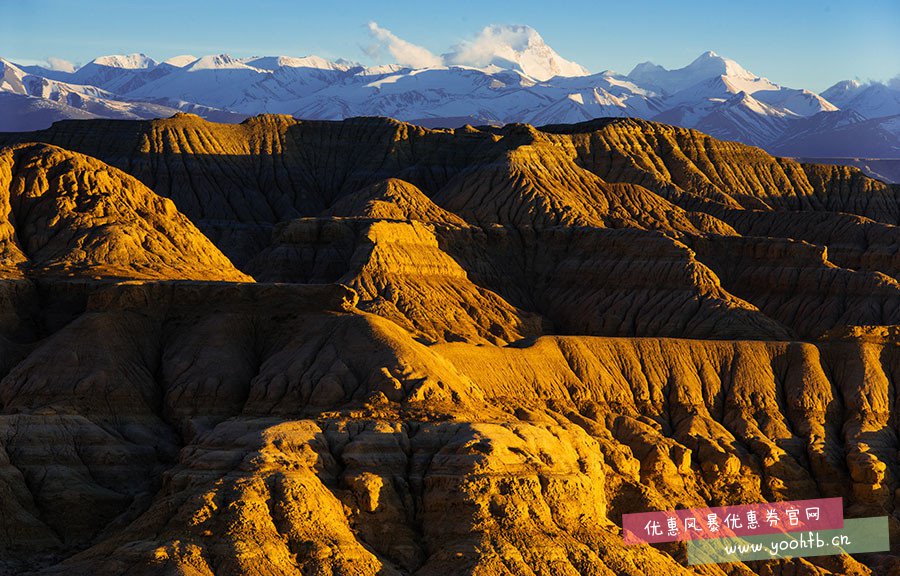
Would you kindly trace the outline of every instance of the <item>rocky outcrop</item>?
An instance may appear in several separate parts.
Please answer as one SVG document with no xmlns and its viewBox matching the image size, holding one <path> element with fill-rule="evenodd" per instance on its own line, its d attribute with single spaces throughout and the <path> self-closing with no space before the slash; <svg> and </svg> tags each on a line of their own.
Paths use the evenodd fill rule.
<svg viewBox="0 0 900 576">
<path fill-rule="evenodd" d="M 438 206 L 417 187 L 398 178 L 388 178 L 388 179 L 366 187 L 359 191 L 341 198 L 330 208 L 324 211 L 320 216 L 329 217 L 347 217 L 392 220 L 403 220 L 463 226 L 466 222 L 455 214 Z"/>
<path fill-rule="evenodd" d="M 869 178 L 857 169 L 848 167 L 801 164 L 792 160 L 773 157 L 758 148 L 737 143 L 718 140 L 700 132 L 636 119 L 603 119 L 580 124 L 542 127 L 544 131 L 554 135 L 556 142 L 571 149 L 579 164 L 608 181 L 640 184 L 686 207 L 702 206 L 702 200 L 744 209 L 833 211 L 851 213 L 894 225 L 898 224 L 897 204 L 900 187 Z"/>
<path fill-rule="evenodd" d="M 900 197 L 900 186 L 887 184 L 865 176 L 859 169 L 847 166 L 808 164 L 802 164 L 803 168 L 816 194 L 829 211 L 844 212 L 868 217 L 875 220 L 896 225 L 900 224 L 900 209 L 897 202 Z"/>
<path fill-rule="evenodd" d="M 848 343 L 819 344 L 744 342 L 699 343 L 684 340 L 560 338 L 540 340 L 528 348 L 467 350 L 461 345 L 443 345 L 439 349 L 490 398 L 523 408 L 541 404 L 544 398 L 556 398 L 555 408 L 592 426 L 597 437 L 607 436 L 613 445 L 603 450 L 606 461 L 627 475 L 651 482 L 674 503 L 692 505 L 686 494 L 698 489 L 701 499 L 725 504 L 732 498 L 747 500 L 792 498 L 812 492 L 846 497 L 846 508 L 857 513 L 891 509 L 896 472 L 890 463 L 895 446 L 894 432 L 885 428 L 894 397 L 889 385 L 898 364 L 896 344 Z M 623 459 L 617 442 L 629 445 L 636 460 Z M 525 373 L 531 385 L 523 389 L 512 384 Z M 664 504 L 644 501 L 641 505 L 653 508 Z"/>
<path fill-rule="evenodd" d="M 361 220 L 355 221 L 338 221 L 319 219 L 298 219 L 281 228 L 273 246 L 259 255 L 248 267 L 258 279 L 269 281 L 339 282 L 355 289 L 359 295 L 359 308 L 390 319 L 416 336 L 430 342 L 452 341 L 456 340 L 502 344 L 541 334 L 545 326 L 538 315 L 518 309 L 493 292 L 472 282 L 461 265 L 441 249 L 433 226 L 416 221 L 406 222 Z"/>
<path fill-rule="evenodd" d="M 828 260 L 841 267 L 856 270 L 879 271 L 896 279 L 900 278 L 900 227 L 873 221 L 862 217 L 844 213 L 807 211 L 799 212 L 778 212 L 755 210 L 735 210 L 722 207 L 710 207 L 711 212 L 718 218 L 728 223 L 741 235 L 762 238 L 790 239 L 805 242 L 823 247 L 827 253 Z"/>
<path fill-rule="evenodd" d="M 803 242 L 750 237 L 694 238 L 692 245 L 701 260 L 709 264 L 730 291 L 752 303 L 768 316 L 793 329 L 798 336 L 815 340 L 839 326 L 883 326 L 900 324 L 900 283 L 881 272 L 856 271 L 839 267 L 830 262 L 825 248 Z"/>
<path fill-rule="evenodd" d="M 548 141 L 546 136 L 530 126 L 512 126 L 505 127 L 501 143 L 513 148 L 489 163 L 477 164 L 450 180 L 434 198 L 439 204 L 461 215 L 473 224 L 544 227 L 560 225 L 623 228 L 656 229 L 677 234 L 730 233 L 729 227 L 710 218 L 688 213 L 641 186 L 624 184 L 609 184 L 590 172 L 578 166 L 563 148 Z"/>
<path fill-rule="evenodd" d="M 683 244 L 657 232 L 566 227 L 538 229 L 518 229 L 493 227 L 483 230 L 443 230 L 441 247 L 472 271 L 475 281 L 488 287 L 518 306 L 537 311 L 548 320 L 554 333 L 618 336 L 642 336 L 659 335 L 704 338 L 744 338 L 781 339 L 789 337 L 785 327 L 760 313 L 756 307 L 726 291 L 715 274 L 695 257 L 694 253 Z"/>
<path fill-rule="evenodd" d="M 89 157 L 46 145 L 17 145 L 0 151 L 0 263 L 6 275 L 38 275 L 112 277 L 136 279 L 197 279 L 241 281 L 250 279 L 237 271 L 210 241 L 199 232 L 187 218 L 180 214 L 171 201 L 158 196 L 132 177 Z"/>
</svg>

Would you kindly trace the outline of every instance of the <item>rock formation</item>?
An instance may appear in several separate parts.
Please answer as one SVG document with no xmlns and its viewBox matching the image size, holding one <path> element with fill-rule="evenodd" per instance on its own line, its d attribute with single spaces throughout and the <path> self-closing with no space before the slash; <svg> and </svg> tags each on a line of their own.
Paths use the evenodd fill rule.
<svg viewBox="0 0 900 576">
<path fill-rule="evenodd" d="M 900 537 L 897 404 L 900 372 L 900 190 L 847 168 L 801 164 L 691 131 L 630 119 L 601 120 L 570 126 L 430 130 L 382 118 L 316 123 L 264 115 L 233 126 L 181 116 L 151 122 L 62 122 L 41 133 L 0 135 L 0 444 L 0 575 L 347 575 L 542 574 L 871 575 L 900 571 L 900 549 L 887 553 L 687 567 L 684 544 L 624 546 L 620 527 L 623 513 L 697 506 L 839 496 L 848 517 L 889 516 L 892 534 Z"/>
<path fill-rule="evenodd" d="M 108 277 L 135 279 L 190 279 L 244 281 L 250 279 L 237 271 L 218 249 L 179 212 L 172 201 L 158 196 L 132 177 L 97 160 L 52 146 L 36 144 L 13 146 L 0 153 L 0 265 L 7 275 L 42 275 Z"/>
<path fill-rule="evenodd" d="M 330 217 L 342 217 L 365 218 L 384 220 L 404 220 L 462 226 L 465 225 L 465 221 L 455 214 L 438 206 L 416 186 L 398 178 L 390 178 L 363 188 L 357 192 L 343 197 L 320 215 Z"/>
</svg>

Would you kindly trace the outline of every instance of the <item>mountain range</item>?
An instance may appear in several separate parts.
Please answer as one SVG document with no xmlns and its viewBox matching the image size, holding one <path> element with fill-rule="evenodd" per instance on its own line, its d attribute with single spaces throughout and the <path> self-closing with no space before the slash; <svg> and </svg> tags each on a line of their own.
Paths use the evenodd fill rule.
<svg viewBox="0 0 900 576">
<path fill-rule="evenodd" d="M 142 54 L 102 56 L 73 71 L 19 65 L 0 57 L 0 132 L 47 128 L 54 121 L 74 118 L 151 119 L 186 111 L 218 122 L 237 122 L 262 113 L 286 114 L 303 119 L 340 119 L 359 116 L 387 116 L 431 127 L 520 123 L 543 125 L 578 122 L 600 117 L 637 117 L 700 130 L 718 138 L 759 146 L 776 155 L 825 158 L 900 158 L 900 90 L 896 85 L 845 80 L 818 94 L 809 90 L 782 86 L 743 68 L 738 62 L 708 51 L 683 68 L 670 70 L 647 61 L 624 75 L 609 70 L 594 74 L 557 54 L 534 29 L 523 26 L 485 28 L 489 49 L 463 46 L 440 57 L 430 57 L 414 66 L 396 64 L 367 67 L 345 60 L 281 56 L 235 58 L 226 54 L 202 56 L 183 55 L 160 62 Z"/>
</svg>

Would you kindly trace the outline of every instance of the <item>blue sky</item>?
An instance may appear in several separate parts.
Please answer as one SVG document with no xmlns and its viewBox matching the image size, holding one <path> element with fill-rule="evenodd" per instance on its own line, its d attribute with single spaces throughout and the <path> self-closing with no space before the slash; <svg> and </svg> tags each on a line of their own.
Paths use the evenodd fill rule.
<svg viewBox="0 0 900 576">
<path fill-rule="evenodd" d="M 713 50 L 778 83 L 820 91 L 839 80 L 849 78 L 886 80 L 900 73 L 900 0 L 834 1 L 730 1 L 597 0 L 583 2 L 456 0 L 452 1 L 268 0 L 219 1 L 155 0 L 0 0 L 0 55 L 15 61 L 36 61 L 54 57 L 82 63 L 103 54 L 143 52 L 159 60 L 185 52 L 197 55 L 226 52 L 236 56 L 279 54 L 298 56 L 314 54 L 330 58 L 342 57 L 368 64 L 379 63 L 364 51 L 373 42 L 366 24 L 372 20 L 402 38 L 439 54 L 490 24 L 526 24 L 535 28 L 556 51 L 596 72 L 609 68 L 626 74 L 636 63 L 649 60 L 670 68 L 684 66 L 705 50 Z"/>
</svg>

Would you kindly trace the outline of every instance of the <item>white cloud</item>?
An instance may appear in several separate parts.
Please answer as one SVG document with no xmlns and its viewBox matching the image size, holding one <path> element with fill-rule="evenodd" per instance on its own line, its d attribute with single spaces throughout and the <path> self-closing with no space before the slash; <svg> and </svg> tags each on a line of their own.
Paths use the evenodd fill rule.
<svg viewBox="0 0 900 576">
<path fill-rule="evenodd" d="M 887 85 L 893 89 L 898 90 L 900 90 L 900 74 L 898 74 L 898 75 L 889 80 L 888 79 Z"/>
<path fill-rule="evenodd" d="M 537 31 L 527 25 L 492 25 L 484 28 L 471 40 L 461 42 L 452 48 L 451 52 L 442 56 L 448 65 L 461 65 L 479 68 L 495 65 L 504 68 L 517 69 L 529 76 L 538 80 L 547 80 L 555 76 L 583 76 L 589 74 L 588 70 L 576 63 L 563 58 L 547 45 Z"/>
<path fill-rule="evenodd" d="M 472 40 L 462 42 L 453 47 L 450 53 L 445 55 L 445 59 L 452 64 L 480 67 L 488 66 L 497 57 L 514 60 L 517 52 L 522 52 L 528 48 L 530 41 L 540 42 L 540 38 L 532 28 L 520 25 L 512 26 L 503 26 L 494 25 L 486 27 Z"/>
<path fill-rule="evenodd" d="M 67 60 L 51 56 L 46 58 L 49 68 L 49 69 L 58 71 L 69 72 L 73 72 L 76 70 L 76 66 L 71 62 Z"/>
<path fill-rule="evenodd" d="M 369 22 L 368 29 L 376 44 L 363 50 L 373 58 L 379 58 L 386 49 L 397 64 L 414 68 L 457 65 L 484 68 L 493 65 L 508 69 L 516 69 L 537 80 L 546 80 L 555 76 L 581 76 L 590 74 L 585 68 L 560 56 L 546 44 L 536 30 L 526 25 L 493 25 L 483 28 L 473 39 L 460 42 L 451 48 L 450 52 L 437 56 L 423 47 L 412 44 L 398 37 L 389 30 L 381 27 L 375 22 Z"/>
<path fill-rule="evenodd" d="M 386 49 L 391 55 L 397 64 L 414 68 L 422 68 L 442 65 L 442 59 L 425 48 L 406 41 L 398 37 L 389 30 L 381 27 L 374 21 L 368 24 L 369 33 L 378 42 L 375 46 L 366 50 L 370 55 L 374 56 Z"/>
</svg>

